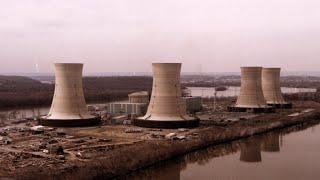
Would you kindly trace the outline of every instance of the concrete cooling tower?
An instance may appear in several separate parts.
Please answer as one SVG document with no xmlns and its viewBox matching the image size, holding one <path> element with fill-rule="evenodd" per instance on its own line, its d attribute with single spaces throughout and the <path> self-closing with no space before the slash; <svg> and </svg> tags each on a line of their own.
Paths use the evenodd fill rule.
<svg viewBox="0 0 320 180">
<path fill-rule="evenodd" d="M 146 116 L 138 118 L 134 120 L 134 124 L 138 126 L 156 128 L 170 128 L 191 127 L 198 126 L 199 120 L 195 118 L 188 116 L 186 112 L 186 106 L 183 102 L 181 96 L 180 74 L 181 70 L 181 63 L 152 63 L 153 73 L 153 84 L 152 93 Z"/>
<path fill-rule="evenodd" d="M 292 106 L 292 104 L 285 101 L 282 95 L 280 84 L 280 74 L 281 68 L 263 68 L 262 71 L 262 87 L 264 96 L 268 105 L 273 106 L 279 108 L 291 108 Z"/>
<path fill-rule="evenodd" d="M 56 63 L 55 66 L 55 90 L 52 105 L 48 115 L 41 119 L 40 122 L 42 125 L 67 127 L 72 126 L 87 126 L 97 124 L 100 122 L 100 118 L 89 114 L 86 104 L 83 91 L 82 82 L 82 74 L 83 64 L 69 63 Z"/>
<path fill-rule="evenodd" d="M 272 108 L 268 106 L 264 97 L 262 89 L 262 83 L 261 79 L 262 67 L 241 67 L 241 87 L 240 94 L 237 100 L 235 105 L 228 108 L 231 111 L 246 111 L 248 110 L 256 112 L 271 112 Z"/>
</svg>

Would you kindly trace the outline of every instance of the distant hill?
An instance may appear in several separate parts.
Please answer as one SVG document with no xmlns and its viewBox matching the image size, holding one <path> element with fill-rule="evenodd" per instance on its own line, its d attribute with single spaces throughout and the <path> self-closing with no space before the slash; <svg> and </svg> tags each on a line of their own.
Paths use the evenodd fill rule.
<svg viewBox="0 0 320 180">
<path fill-rule="evenodd" d="M 16 91 L 23 92 L 27 91 L 29 92 L 33 90 L 39 90 L 49 88 L 49 86 L 47 85 L 42 84 L 40 81 L 35 80 L 28 77 L 18 76 L 0 76 L 0 92 L 18 92 Z"/>
<path fill-rule="evenodd" d="M 0 107 L 33 106 L 39 106 L 50 105 L 53 96 L 54 90 L 54 84 L 42 83 L 38 80 L 32 79 L 27 77 L 19 76 L 0 76 Z M 83 80 L 84 92 L 87 102 L 103 102 L 119 100 L 127 98 L 129 93 L 136 91 L 149 90 L 150 92 L 152 85 L 152 78 L 143 76 L 121 76 L 119 77 L 84 77 Z M 40 80 L 50 80 L 50 77 L 46 77 Z"/>
<path fill-rule="evenodd" d="M 0 83 L 3 84 L 41 84 L 40 81 L 35 80 L 31 78 L 22 76 L 8 76 L 0 75 Z"/>
</svg>

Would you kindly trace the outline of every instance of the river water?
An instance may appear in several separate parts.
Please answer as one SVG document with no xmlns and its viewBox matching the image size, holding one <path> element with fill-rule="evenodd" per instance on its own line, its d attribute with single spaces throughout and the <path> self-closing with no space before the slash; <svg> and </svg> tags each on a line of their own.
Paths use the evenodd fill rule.
<svg viewBox="0 0 320 180">
<path fill-rule="evenodd" d="M 320 179 L 320 124 L 315 126 L 306 128 L 300 127 L 295 127 L 269 133 L 244 139 L 194 152 L 173 160 L 148 168 L 127 176 L 125 179 L 143 179 L 194 180 L 210 180 L 214 179 L 221 180 L 249 180 L 254 179 L 271 180 L 293 180 Z"/>
<path fill-rule="evenodd" d="M 187 88 L 191 91 L 191 95 L 193 96 L 212 97 L 213 97 L 215 92 L 215 88 L 213 87 L 189 87 Z M 238 96 L 240 93 L 240 87 L 231 86 L 225 91 L 218 91 L 217 93 L 217 97 L 229 97 Z M 293 93 L 310 92 L 316 92 L 316 89 L 310 88 L 289 88 L 283 87 L 281 89 L 283 93 Z"/>
<path fill-rule="evenodd" d="M 21 108 L 15 108 L 3 110 L 0 110 L 0 121 L 2 117 L 4 119 L 5 119 L 10 116 L 11 118 L 13 115 L 13 119 L 20 118 L 29 118 L 36 117 L 48 114 L 50 107 L 48 106 L 44 107 L 37 107 L 31 108 L 33 107 Z M 90 103 L 87 105 L 92 106 L 104 107 L 106 103 L 111 103 L 124 102 L 128 102 L 126 101 L 115 101 L 115 102 L 97 103 Z"/>
</svg>

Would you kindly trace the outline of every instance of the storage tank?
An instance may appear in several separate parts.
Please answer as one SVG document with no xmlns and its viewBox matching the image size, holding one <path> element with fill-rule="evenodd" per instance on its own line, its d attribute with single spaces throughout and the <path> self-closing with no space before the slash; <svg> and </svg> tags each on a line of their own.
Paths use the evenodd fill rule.
<svg viewBox="0 0 320 180">
<path fill-rule="evenodd" d="M 280 74 L 281 68 L 263 68 L 262 71 L 262 87 L 264 96 L 268 105 L 280 108 L 291 108 L 292 106 L 292 104 L 285 101 L 282 95 L 280 83 Z"/>
<path fill-rule="evenodd" d="M 84 96 L 82 82 L 82 74 L 83 64 L 77 63 L 55 63 L 55 89 L 52 103 L 51 108 L 48 115 L 41 119 L 40 122 L 42 125 L 53 126 L 63 126 L 61 127 L 70 126 L 87 126 L 97 124 L 100 122 L 100 118 L 92 115 L 88 111 Z"/>
<path fill-rule="evenodd" d="M 243 111 L 252 110 L 256 112 L 262 111 L 263 112 L 267 112 L 272 110 L 272 108 L 268 106 L 264 97 L 262 89 L 262 81 L 261 79 L 262 67 L 241 67 L 241 86 L 240 95 L 239 95 L 237 100 L 235 106 L 233 106 L 229 107 L 229 110 L 234 111 Z"/>
<path fill-rule="evenodd" d="M 157 128 L 168 128 L 191 127 L 198 126 L 199 120 L 195 118 L 188 116 L 186 112 L 186 106 L 183 102 L 181 96 L 180 71 L 181 73 L 181 63 L 152 63 L 153 73 L 153 82 L 152 93 L 146 116 L 138 118 L 134 120 L 134 124 L 138 126 Z"/>
<path fill-rule="evenodd" d="M 138 92 L 135 92 L 128 95 L 129 99 L 129 103 L 147 103 L 145 104 L 149 103 L 149 95 L 148 91 L 142 91 Z"/>
</svg>

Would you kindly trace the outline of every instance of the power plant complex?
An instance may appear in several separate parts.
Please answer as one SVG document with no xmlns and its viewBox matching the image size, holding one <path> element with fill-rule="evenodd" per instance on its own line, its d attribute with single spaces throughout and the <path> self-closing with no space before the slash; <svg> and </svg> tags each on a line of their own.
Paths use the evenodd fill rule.
<svg viewBox="0 0 320 180">
<path fill-rule="evenodd" d="M 91 115 L 88 111 L 83 92 L 82 78 L 82 74 L 83 64 L 71 63 L 55 63 L 55 89 L 52 103 L 51 108 L 47 116 L 40 119 L 40 123 L 43 125 L 52 126 L 86 126 L 98 124 L 101 118 Z"/>
<path fill-rule="evenodd" d="M 111 103 L 106 106 L 107 112 L 112 114 L 125 112 L 126 114 L 144 115 L 137 118 L 133 118 L 133 124 L 137 126 L 153 128 L 170 128 L 195 127 L 199 125 L 199 119 L 195 116 L 190 116 L 189 114 L 199 111 L 202 105 L 202 101 L 200 97 L 182 97 L 182 90 L 180 81 L 181 63 L 152 63 L 153 77 L 153 83 L 151 97 L 147 91 L 143 91 L 129 94 L 129 103 Z M 99 124 L 100 117 L 89 113 L 84 97 L 82 81 L 82 74 L 83 64 L 75 63 L 55 63 L 55 90 L 51 108 L 49 113 L 40 119 L 41 125 L 70 127 L 71 126 L 87 126 Z M 290 108 L 291 104 L 286 102 L 282 95 L 280 85 L 280 68 L 245 67 L 241 67 L 241 89 L 235 105 L 227 107 L 229 111 L 246 112 L 244 111 L 263 112 L 273 112 L 275 108 Z"/>
<path fill-rule="evenodd" d="M 51 103 L 51 108 L 41 107 L 41 111 L 29 110 L 30 114 L 19 117 L 17 112 L 8 113 L 5 125 L 0 117 L 0 144 L 2 156 L 0 161 L 15 169 L 10 172 L 25 173 L 43 172 L 43 177 L 53 176 L 59 178 L 68 177 L 81 179 L 84 174 L 90 179 L 102 177 L 108 179 L 117 178 L 130 179 L 137 169 L 142 169 L 142 174 L 138 173 L 137 179 L 150 178 L 156 178 L 161 177 L 171 179 L 180 177 L 180 170 L 187 168 L 188 164 L 207 162 L 218 157 L 227 156 L 227 165 L 236 158 L 239 162 L 234 162 L 237 166 L 246 168 L 249 163 L 258 168 L 257 163 L 261 163 L 265 160 L 270 160 L 270 153 L 279 153 L 284 143 L 283 135 L 316 125 L 320 115 L 320 104 L 310 99 L 320 94 L 310 92 L 293 94 L 284 96 L 281 91 L 280 68 L 248 67 L 241 67 L 241 76 L 225 75 L 204 75 L 186 74 L 181 77 L 182 63 L 152 63 L 152 76 L 96 76 L 83 78 L 83 63 L 54 63 L 55 77 L 34 77 L 26 83 L 33 82 L 32 90 L 42 88 L 40 92 L 33 92 L 30 97 L 36 99 L 52 97 L 52 101 L 41 101 L 41 103 Z M 152 164 L 174 158 L 181 155 L 186 155 L 176 161 L 170 162 L 166 169 L 152 168 L 151 174 L 146 168 Z M 287 93 L 295 93 L 298 89 L 284 89 Z M 293 106 L 284 99 L 291 99 L 294 103 L 294 108 L 287 110 Z M 292 81 L 292 77 L 285 77 L 283 82 Z M 0 169 L 0 179 L 2 173 L 9 169 Z M 234 171 L 233 167 L 226 172 L 228 174 Z M 4 81 L 0 79 L 1 89 Z M 58 172 L 52 175 L 50 171 Z M 239 173 L 245 172 L 241 168 Z M 200 152 L 201 148 L 207 148 Z"/>
</svg>

